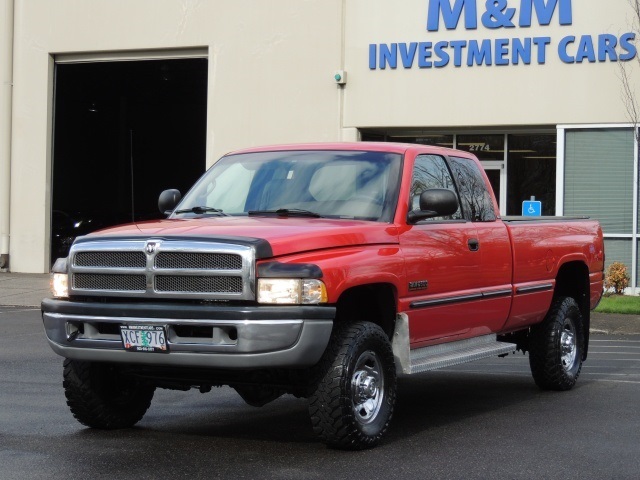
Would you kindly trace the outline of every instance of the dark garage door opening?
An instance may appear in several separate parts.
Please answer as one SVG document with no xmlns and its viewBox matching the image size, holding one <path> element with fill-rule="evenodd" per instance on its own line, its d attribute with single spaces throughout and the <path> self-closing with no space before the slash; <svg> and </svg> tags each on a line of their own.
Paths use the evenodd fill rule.
<svg viewBox="0 0 640 480">
<path fill-rule="evenodd" d="M 184 193 L 206 169 L 207 59 L 181 59 L 64 64 L 56 65 L 52 194 L 52 224 L 51 261 L 67 254 L 73 238 L 97 229 L 125 222 L 136 222 L 162 217 L 157 206 L 158 195 L 163 189 L 176 188 Z"/>
</svg>

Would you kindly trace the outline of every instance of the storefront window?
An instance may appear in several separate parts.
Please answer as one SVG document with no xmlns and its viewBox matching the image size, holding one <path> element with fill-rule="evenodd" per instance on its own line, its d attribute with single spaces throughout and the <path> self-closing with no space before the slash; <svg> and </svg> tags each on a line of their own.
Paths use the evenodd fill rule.
<svg viewBox="0 0 640 480">
<path fill-rule="evenodd" d="M 614 262 L 622 262 L 628 269 L 628 274 L 631 275 L 632 259 L 632 247 L 633 245 L 631 239 L 606 238 L 605 241 L 606 263 L 605 268 L 608 268 L 609 265 Z"/>
<path fill-rule="evenodd" d="M 451 134 L 423 133 L 419 131 L 410 131 L 399 133 L 386 132 L 382 133 L 377 131 L 361 131 L 361 137 L 362 141 L 383 141 L 401 143 L 406 143 L 427 145 L 440 147 L 453 148 L 454 142 L 454 136 Z"/>
<path fill-rule="evenodd" d="M 521 134 L 479 133 L 446 134 L 430 133 L 418 130 L 370 130 L 361 132 L 362 140 L 373 140 L 412 143 L 450 147 L 472 153 L 481 161 L 502 211 L 510 215 L 522 215 L 522 201 L 528 201 L 533 197 L 542 203 L 542 214 L 548 216 L 556 215 L 556 133 Z M 508 151 L 505 154 L 505 139 Z"/>
<path fill-rule="evenodd" d="M 457 141 L 456 148 L 474 154 L 480 161 L 504 161 L 504 135 L 500 134 L 474 134 L 472 135 L 457 135 Z"/>
<path fill-rule="evenodd" d="M 566 132 L 564 215 L 585 215 L 599 220 L 605 234 L 633 234 L 633 182 L 634 174 L 633 149 L 634 141 L 632 129 L 612 129 L 610 130 L 571 130 Z"/>
<path fill-rule="evenodd" d="M 501 193 L 501 170 L 497 169 L 485 169 L 485 172 L 490 183 L 495 196 L 498 202 L 500 201 Z"/>
<path fill-rule="evenodd" d="M 533 196 L 538 201 L 542 201 L 542 214 L 546 216 L 555 215 L 556 207 L 556 135 L 544 134 L 527 135 L 523 134 L 508 135 L 507 194 L 507 215 L 520 215 L 522 211 L 522 202 L 530 200 Z"/>
<path fill-rule="evenodd" d="M 430 135 L 420 135 L 415 137 L 413 143 L 443 147 L 449 148 L 453 148 L 453 135 L 437 134 L 432 134 Z"/>
</svg>

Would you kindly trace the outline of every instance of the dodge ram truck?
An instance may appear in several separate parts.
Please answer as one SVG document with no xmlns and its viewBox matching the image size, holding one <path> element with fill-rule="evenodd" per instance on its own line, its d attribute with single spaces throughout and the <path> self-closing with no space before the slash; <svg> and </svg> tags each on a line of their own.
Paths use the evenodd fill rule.
<svg viewBox="0 0 640 480">
<path fill-rule="evenodd" d="M 44 299 L 41 307 L 45 331 L 52 350 L 63 357 L 63 387 L 72 415 L 85 426 L 102 429 L 129 428 L 142 419 L 157 388 L 209 391 L 214 387 L 231 386 L 249 405 L 262 406 L 286 393 L 306 398 L 313 431 L 330 447 L 357 450 L 377 445 L 388 429 L 396 402 L 397 376 L 415 374 L 491 356 L 503 356 L 518 350 L 527 353 L 534 382 L 544 390 L 571 390 L 588 354 L 590 314 L 603 292 L 604 247 L 599 222 L 583 218 L 529 217 L 502 218 L 481 163 L 471 153 L 429 146 L 364 142 L 291 145 L 248 149 L 231 153 L 218 160 L 182 199 L 177 189 L 161 193 L 158 204 L 166 219 L 113 227 L 75 239 L 68 256 L 57 260 L 52 269 L 52 298 Z"/>
</svg>

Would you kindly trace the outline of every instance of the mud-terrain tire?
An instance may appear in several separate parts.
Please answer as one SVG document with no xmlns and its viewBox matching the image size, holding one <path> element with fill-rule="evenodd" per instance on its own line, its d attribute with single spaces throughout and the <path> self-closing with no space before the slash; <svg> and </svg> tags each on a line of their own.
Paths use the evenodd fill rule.
<svg viewBox="0 0 640 480">
<path fill-rule="evenodd" d="M 118 429 L 130 427 L 137 423 L 144 415 L 149 407 L 156 387 L 144 385 L 134 378 L 121 376 L 113 365 L 65 359 L 64 364 L 64 376 L 63 385 L 68 405 L 74 417 L 81 423 L 89 427 L 100 429 Z"/>
<path fill-rule="evenodd" d="M 322 376 L 309 400 L 309 411 L 314 431 L 328 447 L 351 450 L 359 450 L 372 447 L 379 443 L 388 428 L 393 413 L 396 397 L 396 374 L 392 349 L 388 338 L 380 327 L 370 322 L 359 322 L 335 329 L 322 361 Z"/>
<path fill-rule="evenodd" d="M 559 297 L 553 300 L 550 310 L 542 323 L 532 328 L 529 350 L 530 367 L 535 382 L 542 390 L 555 390 L 562 391 L 571 389 L 575 384 L 580 373 L 582 364 L 584 335 L 582 315 L 576 301 L 570 297 Z"/>
</svg>

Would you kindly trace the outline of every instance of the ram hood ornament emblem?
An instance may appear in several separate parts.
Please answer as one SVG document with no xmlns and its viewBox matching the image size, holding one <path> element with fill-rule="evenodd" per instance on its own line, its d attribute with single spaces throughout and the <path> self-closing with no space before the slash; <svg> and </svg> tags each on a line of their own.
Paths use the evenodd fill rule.
<svg viewBox="0 0 640 480">
<path fill-rule="evenodd" d="M 158 244 L 159 243 L 150 241 L 151 242 L 147 242 L 145 249 L 145 250 L 148 254 L 152 254 L 156 252 L 158 245 Z"/>
</svg>

